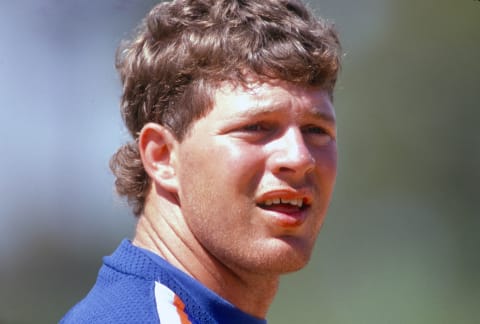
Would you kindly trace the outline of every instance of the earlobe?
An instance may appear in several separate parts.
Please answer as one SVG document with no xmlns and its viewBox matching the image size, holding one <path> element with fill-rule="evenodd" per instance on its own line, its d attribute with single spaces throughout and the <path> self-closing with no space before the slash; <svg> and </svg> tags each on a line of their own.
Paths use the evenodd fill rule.
<svg viewBox="0 0 480 324">
<path fill-rule="evenodd" d="M 148 123 L 143 127 L 139 137 L 139 149 L 143 165 L 147 173 L 152 180 L 169 192 L 178 193 L 177 178 L 174 161 L 175 161 L 175 156 L 174 147 L 176 143 L 176 139 L 168 129 L 161 125 L 154 123 Z"/>
</svg>

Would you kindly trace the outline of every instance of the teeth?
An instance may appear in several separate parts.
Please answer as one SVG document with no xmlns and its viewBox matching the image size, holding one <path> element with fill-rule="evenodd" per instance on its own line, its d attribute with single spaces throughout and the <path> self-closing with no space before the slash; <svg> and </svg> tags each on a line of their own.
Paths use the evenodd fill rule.
<svg viewBox="0 0 480 324">
<path fill-rule="evenodd" d="M 269 199 L 264 202 L 264 203 L 266 206 L 270 206 L 276 204 L 281 204 L 279 203 L 286 204 L 290 204 L 294 206 L 298 206 L 300 209 L 303 205 L 303 199 L 292 199 L 276 198 L 272 198 L 274 199 Z"/>
</svg>

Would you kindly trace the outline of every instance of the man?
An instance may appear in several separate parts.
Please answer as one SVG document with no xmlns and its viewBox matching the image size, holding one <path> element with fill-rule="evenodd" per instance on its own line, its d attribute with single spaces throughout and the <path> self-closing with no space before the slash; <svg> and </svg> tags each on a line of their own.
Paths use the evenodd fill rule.
<svg viewBox="0 0 480 324">
<path fill-rule="evenodd" d="M 132 242 L 125 240 L 111 256 L 105 258 L 97 282 L 89 294 L 63 318 L 65 323 L 263 323 L 278 286 L 280 275 L 301 269 L 308 261 L 328 207 L 336 175 L 336 132 L 332 95 L 339 66 L 340 48 L 337 36 L 330 25 L 313 17 L 298 0 L 177 0 L 158 5 L 147 15 L 135 38 L 118 51 L 117 66 L 123 82 L 122 115 L 134 140 L 120 148 L 111 161 L 118 193 L 127 197 L 138 220 L 135 236 Z"/>
</svg>

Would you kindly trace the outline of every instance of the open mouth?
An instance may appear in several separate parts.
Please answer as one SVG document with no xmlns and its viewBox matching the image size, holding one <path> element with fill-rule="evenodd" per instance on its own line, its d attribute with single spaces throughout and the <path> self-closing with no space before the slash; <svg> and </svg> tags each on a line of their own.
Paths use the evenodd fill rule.
<svg viewBox="0 0 480 324">
<path fill-rule="evenodd" d="M 279 198 L 274 198 L 272 199 L 268 199 L 258 204 L 260 208 L 273 211 L 290 214 L 300 212 L 308 208 L 309 204 L 306 198 L 295 198 L 291 199 Z"/>
</svg>

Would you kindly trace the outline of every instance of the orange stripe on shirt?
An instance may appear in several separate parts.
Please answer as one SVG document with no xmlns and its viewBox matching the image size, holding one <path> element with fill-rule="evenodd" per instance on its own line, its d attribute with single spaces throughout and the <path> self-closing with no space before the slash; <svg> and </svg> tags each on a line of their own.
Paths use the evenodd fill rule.
<svg viewBox="0 0 480 324">
<path fill-rule="evenodd" d="M 192 324 L 190 320 L 189 321 L 188 316 L 185 312 L 185 305 L 181 299 L 176 295 L 175 295 L 173 303 L 176 307 L 178 314 L 180 318 L 181 324 Z"/>
</svg>

